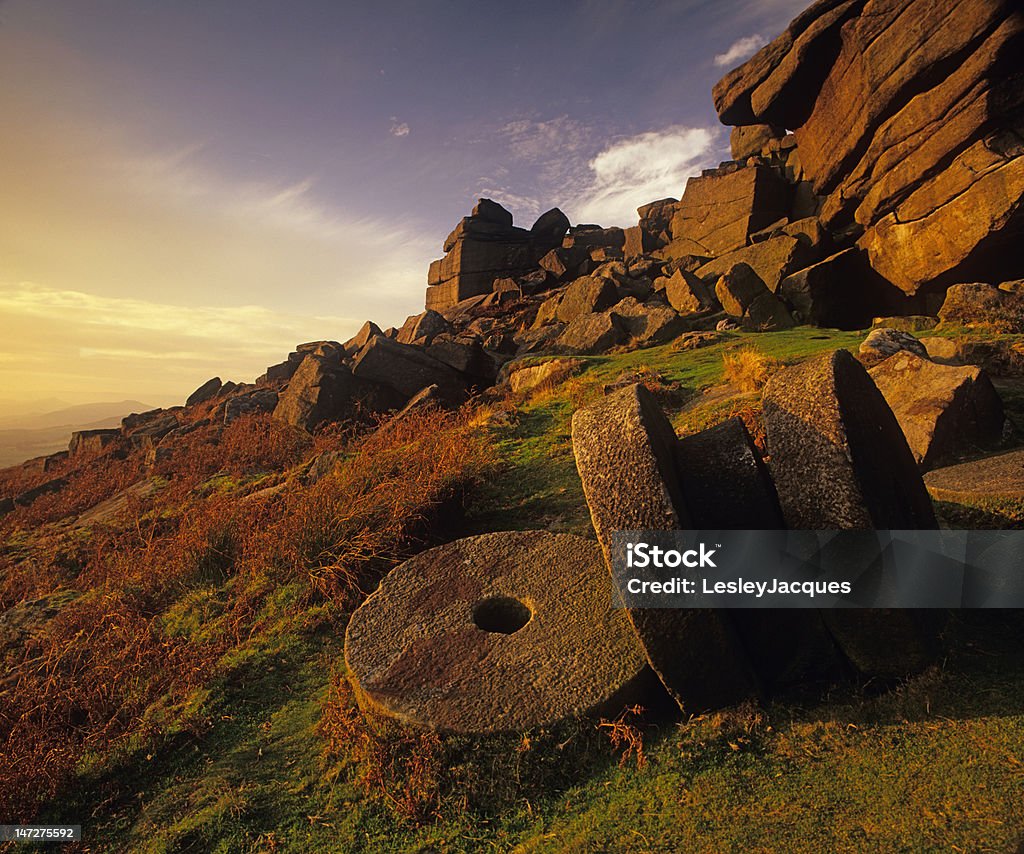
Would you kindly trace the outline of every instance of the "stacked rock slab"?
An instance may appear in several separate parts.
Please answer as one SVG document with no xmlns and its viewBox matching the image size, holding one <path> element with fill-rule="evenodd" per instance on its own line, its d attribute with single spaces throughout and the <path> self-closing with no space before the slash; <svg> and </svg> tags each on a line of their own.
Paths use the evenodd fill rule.
<svg viewBox="0 0 1024 854">
<path fill-rule="evenodd" d="M 779 37 L 714 87 L 715 106 L 723 123 L 742 126 L 772 124 L 794 130 L 803 176 L 823 200 L 820 217 L 828 228 L 857 236 L 875 271 L 909 295 L 931 286 L 988 278 L 984 273 L 1001 268 L 1002 278 L 1012 277 L 1006 265 L 1024 269 L 1020 256 L 1005 252 L 1024 231 L 1024 143 L 1020 140 L 1024 117 L 1024 17 L 1016 0 L 821 0 L 799 16 Z"/>
<path fill-rule="evenodd" d="M 494 280 L 530 273 L 546 253 L 560 245 L 569 223 L 562 212 L 554 209 L 542 215 L 530 231 L 513 226 L 511 213 L 491 200 L 481 198 L 469 217 L 465 217 L 446 239 L 443 247 L 446 256 L 430 264 L 425 308 L 442 312 L 463 300 L 479 295 L 491 294 Z"/>
<path fill-rule="evenodd" d="M 652 681 L 642 652 L 623 611 L 614 607 L 599 546 L 571 535 L 534 531 L 494 533 L 460 540 L 424 552 L 394 569 L 349 620 L 345 641 L 345 662 L 362 707 L 415 726 L 456 733 L 519 732 L 579 715 L 617 714 L 627 703 L 647 702 Z"/>
<path fill-rule="evenodd" d="M 615 392 L 596 405 L 576 412 L 572 421 L 573 450 L 594 526 L 610 567 L 610 537 L 615 530 L 670 530 L 691 528 L 675 469 L 675 433 L 650 393 L 639 384 Z M 653 670 L 682 709 L 691 712 L 727 705 L 758 693 L 758 682 L 732 625 L 719 611 L 707 610 L 630 609 L 628 613 Z"/>
<path fill-rule="evenodd" d="M 937 529 L 934 512 L 915 460 L 892 411 L 866 371 L 847 350 L 838 350 L 781 371 L 770 379 L 764 390 L 763 407 L 771 469 L 786 522 L 790 528 L 808 530 L 879 529 Z M 827 626 L 844 653 L 863 674 L 896 677 L 925 667 L 935 653 L 935 629 L 933 615 L 916 611 L 832 609 L 822 612 Z"/>
<path fill-rule="evenodd" d="M 791 189 L 774 169 L 763 166 L 749 168 L 730 168 L 706 171 L 702 176 L 688 180 L 682 199 L 675 205 L 671 226 L 674 255 L 719 256 L 747 246 L 753 234 L 788 215 Z"/>
</svg>

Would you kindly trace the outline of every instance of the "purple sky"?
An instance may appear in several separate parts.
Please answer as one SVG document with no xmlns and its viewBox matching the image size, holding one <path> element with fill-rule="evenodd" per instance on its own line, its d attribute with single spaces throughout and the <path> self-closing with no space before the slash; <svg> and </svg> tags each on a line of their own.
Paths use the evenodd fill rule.
<svg viewBox="0 0 1024 854">
<path fill-rule="evenodd" d="M 0 3 L 0 108 L 7 119 L 0 147 L 3 226 L 0 230 L 0 377 L 9 398 L 177 400 L 213 373 L 248 381 L 299 341 L 327 337 L 343 340 L 368 316 L 388 326 L 421 309 L 426 269 L 448 231 L 481 194 L 503 201 L 522 226 L 555 204 L 576 221 L 631 225 L 637 204 L 681 192 L 687 176 L 726 157 L 728 137 L 714 115 L 709 92 L 715 80 L 783 28 L 804 2 L 471 3 L 205 2 L 8 0 Z"/>
</svg>

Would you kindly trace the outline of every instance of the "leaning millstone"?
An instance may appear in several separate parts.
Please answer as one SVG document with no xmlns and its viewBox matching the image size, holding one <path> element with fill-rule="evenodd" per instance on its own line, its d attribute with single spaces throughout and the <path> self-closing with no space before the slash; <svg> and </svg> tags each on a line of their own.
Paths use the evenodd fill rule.
<svg viewBox="0 0 1024 854">
<path fill-rule="evenodd" d="M 494 533 L 462 539 L 424 552 L 394 569 L 349 620 L 345 641 L 345 661 L 361 707 L 415 726 L 457 733 L 517 732 L 581 715 L 616 714 L 626 703 L 647 702 L 653 681 L 624 611 L 614 607 L 599 545 L 571 535 L 531 531 Z"/>
<path fill-rule="evenodd" d="M 837 350 L 774 374 L 765 387 L 763 408 L 772 470 L 786 522 L 791 528 L 814 530 L 861 528 L 902 529 L 937 528 L 934 512 L 912 454 L 892 411 L 864 368 L 845 350 Z"/>
<path fill-rule="evenodd" d="M 683 500 L 695 529 L 700 530 L 783 530 L 785 525 L 774 484 L 741 418 L 733 417 L 720 424 L 681 439 L 676 446 L 676 463 Z M 818 613 L 807 609 L 737 609 L 728 613 L 759 676 L 768 685 L 773 687 L 833 677 L 842 669 L 841 659 Z"/>
<path fill-rule="evenodd" d="M 742 420 L 738 417 L 733 417 L 720 424 L 681 439 L 676 446 L 676 463 L 683 500 L 693 525 L 699 530 L 728 529 L 768 530 L 783 529 L 785 525 L 775 488 Z"/>
<path fill-rule="evenodd" d="M 616 531 L 693 529 L 692 521 L 687 517 L 675 469 L 674 449 L 677 441 L 672 427 L 649 392 L 638 383 L 614 393 L 596 405 L 576 412 L 572 421 L 573 447 L 592 521 L 610 567 L 611 534 Z M 756 679 L 733 628 L 720 612 L 708 609 L 672 610 L 635 608 L 628 613 L 653 669 L 679 705 L 688 712 L 724 706 L 750 696 L 758 690 Z"/>
<path fill-rule="evenodd" d="M 809 530 L 862 529 L 937 529 L 933 508 L 915 461 L 893 412 L 863 367 L 847 350 L 837 350 L 774 374 L 765 387 L 763 408 L 772 471 L 786 522 L 790 528 Z M 859 670 L 868 675 L 893 676 L 924 668 L 934 653 L 935 628 L 929 615 L 920 612 L 833 609 L 822 612 L 826 623 L 843 652 Z"/>
</svg>

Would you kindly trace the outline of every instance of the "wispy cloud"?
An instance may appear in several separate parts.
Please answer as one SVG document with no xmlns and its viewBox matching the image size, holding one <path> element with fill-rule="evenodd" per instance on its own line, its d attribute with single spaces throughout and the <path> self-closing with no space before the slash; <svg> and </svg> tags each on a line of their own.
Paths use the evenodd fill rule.
<svg viewBox="0 0 1024 854">
<path fill-rule="evenodd" d="M 592 221 L 607 225 L 634 225 L 637 219 L 636 208 L 655 199 L 681 195 L 688 178 L 713 162 L 715 151 L 715 133 L 708 129 L 677 125 L 658 131 L 648 132 L 614 142 L 589 161 L 592 182 L 571 206 L 580 221 Z"/>
<path fill-rule="evenodd" d="M 723 53 L 714 56 L 714 65 L 718 67 L 730 67 L 735 65 L 751 56 L 766 43 L 766 39 L 760 34 L 753 34 L 738 39 Z"/>
<path fill-rule="evenodd" d="M 9 328 L 10 358 L 0 358 L 0 383 L 13 393 L 37 392 L 44 382 L 49 391 L 72 396 L 87 382 L 89 392 L 117 392 L 154 400 L 173 400 L 212 374 L 249 382 L 268 365 L 280 361 L 295 344 L 305 340 L 346 339 L 358 329 L 362 319 L 284 312 L 259 305 L 225 306 L 208 305 L 186 306 L 138 298 L 121 298 L 47 287 L 30 282 L 0 283 L 0 314 Z"/>
<path fill-rule="evenodd" d="M 224 306 L 184 306 L 132 298 L 116 298 L 75 291 L 59 290 L 28 282 L 0 285 L 0 312 L 15 316 L 43 318 L 50 321 L 71 324 L 78 327 L 98 327 L 111 335 L 123 329 L 135 333 L 156 333 L 207 341 L 236 351 L 261 352 L 298 343 L 294 336 L 303 334 L 303 328 L 329 329 L 335 337 L 354 333 L 361 323 L 360 319 L 347 317 L 319 317 L 286 313 L 258 305 Z"/>
<path fill-rule="evenodd" d="M 581 191 L 588 181 L 588 161 L 599 146 L 600 131 L 587 123 L 566 115 L 544 118 L 533 115 L 511 119 L 491 132 L 473 141 L 505 154 L 500 160 L 509 165 L 498 165 L 490 175 L 482 177 L 470 191 L 494 199 L 509 208 L 524 225 L 530 225 L 527 221 L 554 205 L 561 205 Z"/>
<path fill-rule="evenodd" d="M 493 134 L 480 140 L 484 144 L 506 146 L 510 167 L 481 180 L 474 189 L 511 209 L 523 225 L 547 208 L 557 204 L 574 221 L 626 226 L 636 224 L 636 208 L 648 201 L 681 194 L 688 178 L 717 161 L 720 130 L 678 125 L 609 140 L 606 129 L 565 115 L 547 119 L 519 118 L 505 123 Z"/>
<path fill-rule="evenodd" d="M 409 135 L 410 131 L 410 127 L 408 123 L 398 121 L 397 117 L 391 117 L 391 121 L 390 134 L 396 137 L 405 137 Z"/>
</svg>

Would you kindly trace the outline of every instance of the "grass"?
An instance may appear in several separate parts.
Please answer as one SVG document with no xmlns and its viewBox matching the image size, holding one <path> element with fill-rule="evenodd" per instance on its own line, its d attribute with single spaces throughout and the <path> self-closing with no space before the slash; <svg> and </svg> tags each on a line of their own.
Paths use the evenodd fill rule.
<svg viewBox="0 0 1024 854">
<path fill-rule="evenodd" d="M 683 722 L 656 712 L 489 738 L 419 736 L 358 713 L 343 678 L 342 644 L 347 617 L 376 577 L 404 555 L 424 547 L 440 521 L 446 538 L 499 529 L 548 528 L 593 536 L 569 441 L 572 411 L 617 383 L 634 379 L 647 383 L 665 405 L 679 430 L 690 433 L 735 414 L 757 422 L 757 395 L 715 395 L 728 355 L 753 345 L 765 358 L 785 364 L 839 346 L 855 349 L 863 336 L 806 328 L 757 335 L 734 333 L 703 349 L 676 353 L 671 347 L 585 358 L 585 371 L 561 385 L 485 402 L 454 421 L 415 422 L 372 439 L 318 436 L 314 446 L 262 423 L 243 427 L 227 449 L 198 436 L 192 453 L 167 463 L 167 485 L 124 527 L 66 534 L 8 519 L 0 568 L 0 599 L 6 604 L 59 589 L 49 646 L 37 638 L 34 650 L 73 651 L 87 615 L 120 615 L 121 637 L 137 645 L 139 667 L 113 682 L 97 667 L 131 646 L 90 646 L 73 684 L 95 684 L 108 692 L 70 696 L 66 720 L 42 722 L 67 748 L 37 812 L 23 800 L 24 816 L 83 823 L 88 851 L 1009 851 L 1024 837 L 1024 644 L 1019 618 L 993 612 L 961 615 L 949 628 L 946 656 L 937 668 L 881 694 L 871 683 L 790 694 L 763 708 L 743 707 Z M 1019 526 L 1022 509 L 939 506 L 943 518 Z M 299 479 L 314 452 L 343 450 L 337 474 L 304 487 Z M 1020 418 L 1024 396 L 1016 380 L 1001 386 L 1012 418 Z M 271 465 L 248 452 L 241 430 L 270 442 Z M 11 768 L 32 768 L 7 747 L 0 787 L 12 782 Z M 264 485 L 284 484 L 278 497 L 240 504 Z M 0 724 L 9 728 L 13 709 L 0 693 Z M 120 611 L 97 611 L 96 599 L 114 596 Z M 83 739 L 77 703 L 92 701 Z"/>
</svg>

